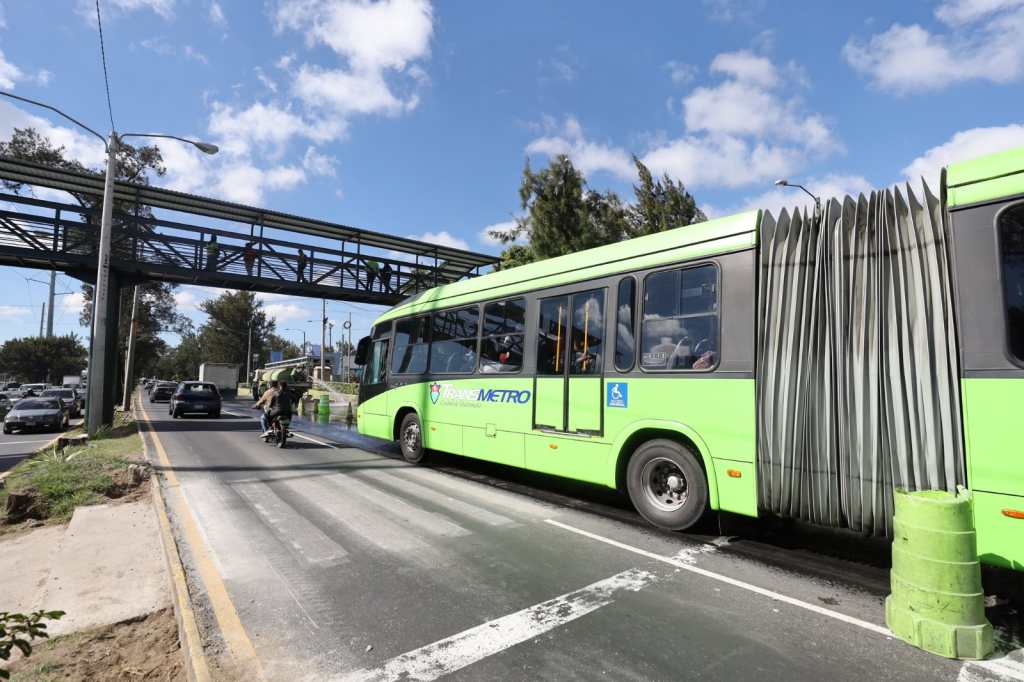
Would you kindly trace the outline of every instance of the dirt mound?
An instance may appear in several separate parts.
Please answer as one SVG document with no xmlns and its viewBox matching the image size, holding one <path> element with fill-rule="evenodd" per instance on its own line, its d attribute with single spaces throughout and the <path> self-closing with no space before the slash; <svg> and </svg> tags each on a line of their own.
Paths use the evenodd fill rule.
<svg viewBox="0 0 1024 682">
<path fill-rule="evenodd" d="M 12 682 L 35 680 L 79 680 L 102 681 L 143 680 L 176 681 L 185 679 L 183 656 L 179 644 L 177 627 L 172 608 L 166 608 L 145 617 L 69 635 L 39 644 L 29 658 L 18 661 L 11 666 Z"/>
</svg>

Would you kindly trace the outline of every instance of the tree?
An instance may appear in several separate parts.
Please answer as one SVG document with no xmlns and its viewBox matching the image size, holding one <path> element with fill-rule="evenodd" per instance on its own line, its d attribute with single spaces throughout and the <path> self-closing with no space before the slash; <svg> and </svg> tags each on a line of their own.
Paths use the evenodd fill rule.
<svg viewBox="0 0 1024 682">
<path fill-rule="evenodd" d="M 501 254 L 501 268 L 507 268 L 620 241 L 698 222 L 706 219 L 682 183 L 673 180 L 667 175 L 655 182 L 649 170 L 634 156 L 640 181 L 634 188 L 636 203 L 626 206 L 613 191 L 597 192 L 588 188 L 584 177 L 567 156 L 561 155 L 551 160 L 547 168 L 535 173 L 526 162 L 519 192 L 521 208 L 526 212 L 511 230 L 494 230 L 489 233 L 507 246 Z"/>
<path fill-rule="evenodd" d="M 65 336 L 45 337 L 29 337 L 7 340 L 0 348 L 0 368 L 16 376 L 23 382 L 58 382 L 63 375 L 78 374 L 86 367 L 87 350 L 75 334 L 70 334 Z"/>
<path fill-rule="evenodd" d="M 174 295 L 178 285 L 158 282 L 146 282 L 142 286 L 136 332 L 137 336 L 136 371 L 141 376 L 153 371 L 157 354 L 166 351 L 167 344 L 157 337 L 157 333 L 170 331 L 182 333 L 191 329 L 191 321 L 177 311 Z M 45 166 L 103 177 L 104 169 L 91 169 L 74 159 L 67 158 L 65 147 L 56 145 L 33 128 L 15 128 L 9 141 L 0 143 L 0 154 Z M 116 155 L 115 176 L 119 180 L 148 185 L 152 174 L 163 176 L 166 170 L 160 149 L 156 145 L 137 147 L 121 141 Z M 118 332 L 120 370 L 117 376 L 122 377 L 132 310 L 133 287 L 123 287 L 120 296 L 120 322 Z M 68 192 L 82 208 L 81 219 L 89 225 L 99 226 L 102 197 L 90 194 Z M 123 227 L 127 214 L 151 219 L 151 208 L 119 200 L 115 205 L 114 230 Z M 82 284 L 83 306 L 79 315 L 80 325 L 88 327 L 92 323 L 93 285 Z M 23 183 L 3 181 L 4 188 L 17 193 L 24 189 Z M 143 221 L 140 229 L 148 229 Z"/>
<path fill-rule="evenodd" d="M 673 180 L 666 172 L 661 180 L 655 181 L 650 171 L 635 155 L 633 158 L 638 172 L 640 183 L 633 185 L 636 201 L 630 208 L 628 215 L 629 228 L 627 232 L 630 237 L 637 237 L 706 221 L 706 216 L 697 206 L 694 198 L 685 188 L 682 182 Z"/>
</svg>

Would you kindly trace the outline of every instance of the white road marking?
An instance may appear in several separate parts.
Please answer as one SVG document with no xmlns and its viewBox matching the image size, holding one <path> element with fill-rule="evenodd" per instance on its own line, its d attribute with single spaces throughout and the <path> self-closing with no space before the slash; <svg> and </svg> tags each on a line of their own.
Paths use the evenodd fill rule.
<svg viewBox="0 0 1024 682">
<path fill-rule="evenodd" d="M 514 523 L 512 519 L 495 513 L 476 505 L 454 498 L 442 491 L 438 491 L 410 480 L 406 477 L 399 477 L 390 472 L 379 470 L 367 470 L 360 472 L 365 476 L 384 483 L 389 483 L 399 488 L 402 492 L 461 514 L 467 517 L 492 526 L 502 526 Z"/>
<path fill-rule="evenodd" d="M 428 511 L 412 505 L 400 497 L 361 481 L 345 473 L 321 477 L 322 482 L 337 487 L 343 495 L 362 499 L 366 505 L 377 509 L 380 513 L 392 518 L 401 526 L 417 530 L 426 536 L 454 537 L 468 535 L 470 531 L 450 520 L 444 515 Z"/>
<path fill-rule="evenodd" d="M 359 670 L 342 676 L 340 680 L 404 680 L 429 681 L 442 677 L 579 618 L 613 602 L 617 592 L 637 592 L 658 578 L 654 574 L 637 569 L 631 569 L 572 592 L 483 624 L 393 658 L 382 666 L 371 670 Z"/>
<path fill-rule="evenodd" d="M 10 445 L 19 445 L 24 444 L 43 443 L 50 442 L 51 439 L 42 439 L 38 440 L 18 441 L 9 442 L 7 441 L 0 441 L 0 447 Z M 18 456 L 16 455 L 7 455 L 7 457 Z"/>
<path fill-rule="evenodd" d="M 294 437 L 299 437 L 319 445 L 327 447 L 333 449 L 340 449 L 339 446 L 323 441 L 310 437 L 301 433 L 293 433 Z"/>
<path fill-rule="evenodd" d="M 314 506 L 329 516 L 332 520 L 369 543 L 405 559 L 430 561 L 438 559 L 436 550 L 423 539 L 418 532 L 393 521 L 380 514 L 378 509 L 366 503 L 363 499 L 346 496 L 336 487 L 325 482 L 327 475 L 313 478 L 291 479 L 282 484 L 293 490 L 296 494 L 305 498 Z"/>
<path fill-rule="evenodd" d="M 317 566 L 331 566 L 342 562 L 349 553 L 283 500 L 266 483 L 256 482 L 254 483 L 236 483 L 232 486 L 249 504 L 272 530 L 281 542 L 296 554 L 301 561 Z"/>
<path fill-rule="evenodd" d="M 769 598 L 781 602 L 841 621 L 887 637 L 894 636 L 886 627 L 872 623 L 773 591 L 763 588 L 698 567 L 683 558 L 665 556 L 607 538 L 548 518 L 546 523 L 618 548 L 668 564 Z"/>
</svg>

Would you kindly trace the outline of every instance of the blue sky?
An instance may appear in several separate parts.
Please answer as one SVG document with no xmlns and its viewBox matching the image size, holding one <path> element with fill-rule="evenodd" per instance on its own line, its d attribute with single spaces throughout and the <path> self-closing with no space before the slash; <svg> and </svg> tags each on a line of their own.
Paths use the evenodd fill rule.
<svg viewBox="0 0 1024 682">
<path fill-rule="evenodd" d="M 636 3 L 522 1 L 514 3 L 330 0 L 102 0 L 115 123 L 120 130 L 167 132 L 212 140 L 223 152 L 209 158 L 176 144 L 162 145 L 169 171 L 162 185 L 492 253 L 498 248 L 484 236 L 488 227 L 513 220 L 523 159 L 529 157 L 539 166 L 550 154 L 569 153 L 586 173 L 592 187 L 631 195 L 631 153 L 686 183 L 709 214 L 720 215 L 751 206 L 774 208 L 801 198 L 771 187 L 778 176 L 802 181 L 824 196 L 860 191 L 922 175 L 933 179 L 946 162 L 1023 144 L 1024 0 L 959 0 L 839 3 L 718 0 Z M 0 17 L 0 88 L 57 105 L 104 132 L 109 129 L 92 0 L 4 0 Z M 0 340 L 37 333 L 45 287 L 24 278 L 46 279 L 45 272 L 2 268 L 0 272 Z M 89 165 L 102 164 L 102 150 L 94 141 L 41 111 L 0 101 L 0 137 L 16 126 L 36 125 Z M 319 302 L 268 295 L 265 302 L 282 327 L 318 331 Z M 63 296 L 57 308 L 56 332 L 78 331 L 76 296 Z M 329 304 L 329 316 L 338 320 L 353 311 L 358 336 L 374 316 L 370 307 Z M 201 322 L 195 303 L 217 292 L 186 286 L 178 293 L 181 309 Z M 76 291 L 77 282 L 60 275 L 57 291 Z"/>
</svg>

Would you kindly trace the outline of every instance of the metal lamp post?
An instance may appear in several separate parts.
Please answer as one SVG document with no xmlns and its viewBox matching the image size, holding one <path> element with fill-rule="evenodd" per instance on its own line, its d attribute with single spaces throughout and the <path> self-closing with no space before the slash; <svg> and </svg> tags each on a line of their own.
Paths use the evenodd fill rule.
<svg viewBox="0 0 1024 682">
<path fill-rule="evenodd" d="M 190 144 L 207 154 L 216 154 L 220 149 L 215 145 L 166 134 L 132 133 L 121 135 L 112 130 L 107 138 L 64 112 L 50 105 L 0 90 L 0 95 L 50 110 L 96 136 L 104 143 L 107 159 L 104 181 L 96 281 L 94 293 L 89 369 L 87 432 L 90 436 L 95 435 L 103 423 L 103 399 L 106 388 L 107 359 L 104 351 L 107 340 L 107 300 L 109 295 L 110 261 L 114 184 L 120 140 L 126 137 L 140 137 L 173 139 Z M 131 329 L 128 348 L 134 348 L 134 328 Z M 132 357 L 127 360 L 130 366 Z"/>
<path fill-rule="evenodd" d="M 817 220 L 821 215 L 821 199 L 817 196 L 810 192 L 807 188 L 800 184 L 796 183 L 792 183 L 785 179 L 780 179 L 775 181 L 774 185 L 781 187 L 795 187 L 800 189 L 814 200 L 815 209 L 814 214 Z"/>
</svg>

